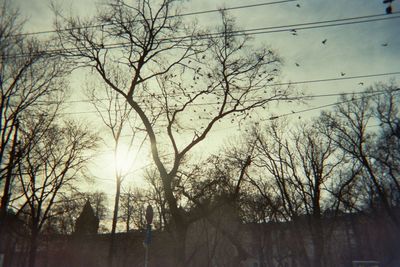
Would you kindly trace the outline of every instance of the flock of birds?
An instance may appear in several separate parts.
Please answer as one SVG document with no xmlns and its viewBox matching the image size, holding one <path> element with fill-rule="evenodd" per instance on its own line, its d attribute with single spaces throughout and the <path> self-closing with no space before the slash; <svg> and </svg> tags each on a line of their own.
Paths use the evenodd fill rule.
<svg viewBox="0 0 400 267">
<path fill-rule="evenodd" d="M 384 0 L 383 3 L 384 4 L 388 4 L 387 8 L 386 9 L 386 14 L 392 14 L 393 11 L 391 3 L 395 1 L 396 0 Z M 298 35 L 296 29 L 292 29 L 291 32 L 292 35 Z M 321 41 L 322 45 L 326 45 L 326 44 L 328 40 L 326 39 L 325 39 Z M 382 47 L 387 47 L 388 45 L 387 41 L 386 43 L 381 44 Z M 295 62 L 295 66 L 298 67 L 300 67 L 300 64 L 297 62 Z M 342 72 L 340 74 L 342 77 L 346 75 L 346 73 Z M 295 6 L 299 8 L 302 6 L 299 4 L 298 4 Z M 364 85 L 364 83 L 362 82 L 360 82 L 359 85 Z"/>
</svg>

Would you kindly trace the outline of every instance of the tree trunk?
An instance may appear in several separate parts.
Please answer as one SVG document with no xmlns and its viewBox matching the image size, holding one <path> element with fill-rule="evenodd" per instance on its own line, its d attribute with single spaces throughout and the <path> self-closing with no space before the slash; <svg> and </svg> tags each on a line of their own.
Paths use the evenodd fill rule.
<svg viewBox="0 0 400 267">
<path fill-rule="evenodd" d="M 189 265 L 187 264 L 186 263 L 186 242 L 187 228 L 188 228 L 185 222 L 181 221 L 175 223 L 174 239 L 175 243 L 175 252 L 174 250 L 175 258 L 175 262 L 174 266 L 179 267 L 184 267 Z"/>
<path fill-rule="evenodd" d="M 323 228 L 322 223 L 321 209 L 320 202 L 320 181 L 322 181 L 322 178 L 318 178 L 315 182 L 316 186 L 314 190 L 313 209 L 313 213 L 311 219 L 310 227 L 313 245 L 314 249 L 313 258 L 313 266 L 316 267 L 321 266 L 325 266 L 324 261 L 324 248 L 325 244 Z"/>
<path fill-rule="evenodd" d="M 29 251 L 28 262 L 28 266 L 31 267 L 35 267 L 36 255 L 37 245 L 38 231 L 35 227 L 33 230 L 32 228 L 32 233 L 30 241 Z"/>
<path fill-rule="evenodd" d="M 131 208 L 130 196 L 128 193 L 127 198 L 127 203 L 126 207 L 127 205 L 126 218 L 126 232 L 128 233 L 130 230 L 130 225 L 131 211 L 132 213 Z"/>
<path fill-rule="evenodd" d="M 313 260 L 313 266 L 316 267 L 321 266 L 325 266 L 324 263 L 324 238 L 323 231 L 321 223 L 321 218 L 318 216 L 314 216 L 311 229 L 314 249 Z"/>
<path fill-rule="evenodd" d="M 7 172 L 5 180 L 3 195 L 1 199 L 0 212 L 0 237 L 2 234 L 2 230 L 3 226 L 2 225 L 6 218 L 7 214 L 8 204 L 10 197 L 10 191 L 12 175 L 13 167 L 14 167 L 15 153 L 18 136 L 18 122 L 15 127 L 15 131 L 14 133 L 12 147 L 10 152 L 10 156 L 7 168 Z"/>
<path fill-rule="evenodd" d="M 111 267 L 113 266 L 113 261 L 115 249 L 115 240 L 116 226 L 118 218 L 118 214 L 120 195 L 121 181 L 121 177 L 117 177 L 116 188 L 115 202 L 113 216 L 112 226 L 110 238 L 110 243 L 108 257 L 108 266 Z"/>
</svg>

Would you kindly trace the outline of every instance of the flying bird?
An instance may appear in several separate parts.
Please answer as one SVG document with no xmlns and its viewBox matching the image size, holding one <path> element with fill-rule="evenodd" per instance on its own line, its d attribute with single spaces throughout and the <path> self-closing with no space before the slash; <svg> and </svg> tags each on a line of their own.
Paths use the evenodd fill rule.
<svg viewBox="0 0 400 267">
<path fill-rule="evenodd" d="M 382 45 L 383 47 L 387 47 L 388 45 L 388 43 L 383 43 Z"/>
<path fill-rule="evenodd" d="M 362 86 L 365 84 L 362 82 L 357 83 Z"/>
<path fill-rule="evenodd" d="M 297 4 L 296 7 L 300 8 L 301 7 L 300 4 Z"/>
<path fill-rule="evenodd" d="M 322 45 L 323 43 L 325 45 L 327 41 L 327 39 L 325 39 L 322 41 Z"/>
<path fill-rule="evenodd" d="M 295 65 L 298 67 L 300 66 L 296 61 Z"/>
<path fill-rule="evenodd" d="M 392 7 L 390 4 L 386 9 L 386 14 L 392 14 Z"/>
<path fill-rule="evenodd" d="M 294 29 L 291 30 L 292 35 L 297 35 L 297 31 Z"/>
<path fill-rule="evenodd" d="M 346 74 L 347 73 L 341 72 L 341 76 L 345 76 Z"/>
</svg>

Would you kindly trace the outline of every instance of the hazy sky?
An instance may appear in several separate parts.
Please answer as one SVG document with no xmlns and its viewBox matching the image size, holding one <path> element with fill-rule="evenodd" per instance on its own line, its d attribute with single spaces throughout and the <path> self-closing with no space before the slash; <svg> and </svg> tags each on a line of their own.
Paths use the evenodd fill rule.
<svg viewBox="0 0 400 267">
<path fill-rule="evenodd" d="M 282 81 L 299 81 L 331 78 L 350 77 L 371 74 L 377 74 L 400 71 L 399 63 L 400 53 L 400 18 L 393 19 L 330 27 L 319 27 L 311 29 L 297 30 L 295 35 L 288 31 L 258 34 L 253 37 L 257 42 L 271 46 L 284 60 Z M 226 8 L 272 2 L 284 2 L 263 6 L 244 8 L 230 11 L 242 29 L 248 29 L 299 24 L 384 14 L 386 6 L 381 0 L 336 0 L 332 1 L 312 0 L 302 0 L 290 2 L 271 0 L 224 1 L 218 0 L 184 0 L 182 6 L 183 13 L 208 10 L 225 7 Z M 27 31 L 39 31 L 52 29 L 52 14 L 49 8 L 51 0 L 12 0 L 19 7 L 24 16 L 28 18 Z M 365 86 L 379 80 L 387 80 L 388 77 L 376 77 L 369 79 L 302 85 L 310 94 L 344 92 L 359 90 L 357 86 L 361 80 Z M 72 12 L 78 15 L 87 15 L 94 14 L 97 6 L 102 5 L 106 0 L 97 1 L 89 0 L 70 0 L 60 1 L 55 0 L 67 13 Z M 189 17 L 197 19 L 200 24 L 211 25 L 218 23 L 219 16 L 216 12 Z M 394 12 L 400 11 L 400 0 L 395 0 L 393 7 L 394 13 L 386 18 L 400 16 Z M 337 21 L 336 23 L 351 22 L 349 21 Z M 128 5 L 134 0 L 127 0 Z M 372 17 L 364 19 L 377 19 Z M 293 26 L 286 29 L 297 28 Z M 326 39 L 325 45 L 321 43 Z"/>
<path fill-rule="evenodd" d="M 266 44 L 274 49 L 284 60 L 282 72 L 282 82 L 311 81 L 325 79 L 340 79 L 335 81 L 302 84 L 297 86 L 307 94 L 326 94 L 359 91 L 378 81 L 386 81 L 399 75 L 389 75 L 355 79 L 350 77 L 400 72 L 400 18 L 391 19 L 326 27 L 318 27 L 322 24 L 309 24 L 302 27 L 317 26 L 311 29 L 297 29 L 295 35 L 290 29 L 297 28 L 299 24 L 326 21 L 337 21 L 329 23 L 344 23 L 353 21 L 343 19 L 385 14 L 386 5 L 379 0 L 301 0 L 292 2 L 253 0 L 242 1 L 234 0 L 227 1 L 215 0 L 187 0 L 182 2 L 183 13 L 233 7 L 271 2 L 283 2 L 275 4 L 237 9 L 230 12 L 236 19 L 238 25 L 243 29 L 263 28 L 290 25 L 286 31 L 265 33 L 254 35 L 255 41 L 260 45 Z M 19 7 L 23 16 L 27 17 L 27 24 L 26 31 L 32 32 L 52 29 L 52 14 L 49 8 L 49 0 L 12 0 L 12 3 Z M 81 0 L 65 0 L 57 2 L 67 12 L 88 16 L 95 13 L 96 7 L 105 1 Z M 278 108 L 274 105 L 269 111 L 277 115 L 299 111 L 317 106 L 337 102 L 337 96 L 314 99 L 303 106 L 298 104 L 288 103 L 280 104 Z M 218 24 L 219 13 L 210 13 L 189 17 L 197 19 L 200 24 L 210 26 Z M 232 126 L 221 124 L 210 140 L 219 140 L 232 131 Z M 379 18 L 400 17 L 400 0 L 395 0 L 393 7 L 394 14 L 377 17 L 365 17 L 364 21 Z M 319 115 L 320 109 L 308 112 L 295 114 L 293 119 Z M 113 183 L 107 172 L 100 172 L 99 178 L 103 179 L 108 189 Z M 74 90 L 81 91 L 82 80 L 77 78 L 72 82 Z M 74 112 L 92 110 L 86 106 L 73 107 Z M 91 120 L 95 120 L 94 114 L 77 114 Z M 268 119 L 272 114 L 266 113 L 264 119 Z M 129 0 L 125 2 L 129 4 L 134 0 Z M 114 190 L 107 190 L 112 194 Z"/>
</svg>

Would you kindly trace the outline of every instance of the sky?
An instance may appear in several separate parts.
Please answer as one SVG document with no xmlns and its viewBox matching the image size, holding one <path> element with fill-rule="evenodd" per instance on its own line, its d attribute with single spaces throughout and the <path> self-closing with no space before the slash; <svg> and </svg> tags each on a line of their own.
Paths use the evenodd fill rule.
<svg viewBox="0 0 400 267">
<path fill-rule="evenodd" d="M 254 0 L 241 1 L 235 0 L 184 0 L 181 4 L 182 12 L 187 13 L 243 6 L 230 11 L 241 29 L 248 29 L 286 26 L 284 31 L 265 32 L 253 35 L 254 43 L 260 46 L 267 45 L 277 52 L 283 60 L 281 83 L 311 81 L 307 83 L 299 83 L 294 86 L 308 95 L 347 93 L 360 91 L 379 81 L 387 82 L 391 79 L 398 79 L 400 75 L 400 12 L 400 0 L 395 0 L 393 4 L 393 14 L 384 15 L 386 6 L 381 0 L 300 0 L 296 1 Z M 27 18 L 26 32 L 46 31 L 52 29 L 52 14 L 49 0 L 12 0 L 13 5 L 19 7 L 22 15 Z M 294 121 L 302 120 L 318 115 L 321 109 L 302 111 L 337 102 L 338 96 L 314 98 L 303 105 L 296 103 L 281 103 L 273 106 L 264 114 L 260 114 L 260 119 L 267 120 L 272 116 L 287 116 Z M 96 185 L 99 189 L 106 190 L 112 199 L 113 187 L 112 170 L 104 163 L 110 160 L 110 148 L 105 146 L 94 165 L 93 173 L 97 180 Z M 57 0 L 56 3 L 66 11 L 81 16 L 89 16 L 95 14 L 97 7 L 103 5 L 105 0 L 98 1 L 90 0 Z M 217 126 L 205 144 L 196 151 L 206 157 L 202 151 L 210 151 L 210 147 L 218 147 L 228 137 L 241 131 L 237 126 L 223 124 Z M 87 105 L 70 103 L 69 111 L 71 116 L 89 121 L 102 131 L 101 123 L 92 107 Z M 210 27 L 218 24 L 220 15 L 216 12 L 186 17 L 192 19 L 196 19 L 201 26 Z M 84 78 L 75 72 L 72 81 L 73 99 L 83 99 Z M 384 20 L 354 23 L 361 20 L 343 20 L 343 19 L 364 17 L 363 20 L 384 19 Z M 128 180 L 134 184 L 140 182 L 140 171 Z M 139 160 L 135 167 L 140 169 L 149 163 L 145 160 Z M 326 27 L 319 26 L 343 22 L 352 22 L 348 24 Z M 297 24 L 332 21 L 324 24 L 315 24 L 299 25 Z M 141 151 L 136 159 L 143 157 L 147 152 Z M 292 29 L 316 26 L 311 29 Z M 133 3 L 133 0 L 126 0 L 127 4 Z M 370 77 L 354 78 L 360 76 L 372 76 Z"/>
</svg>

